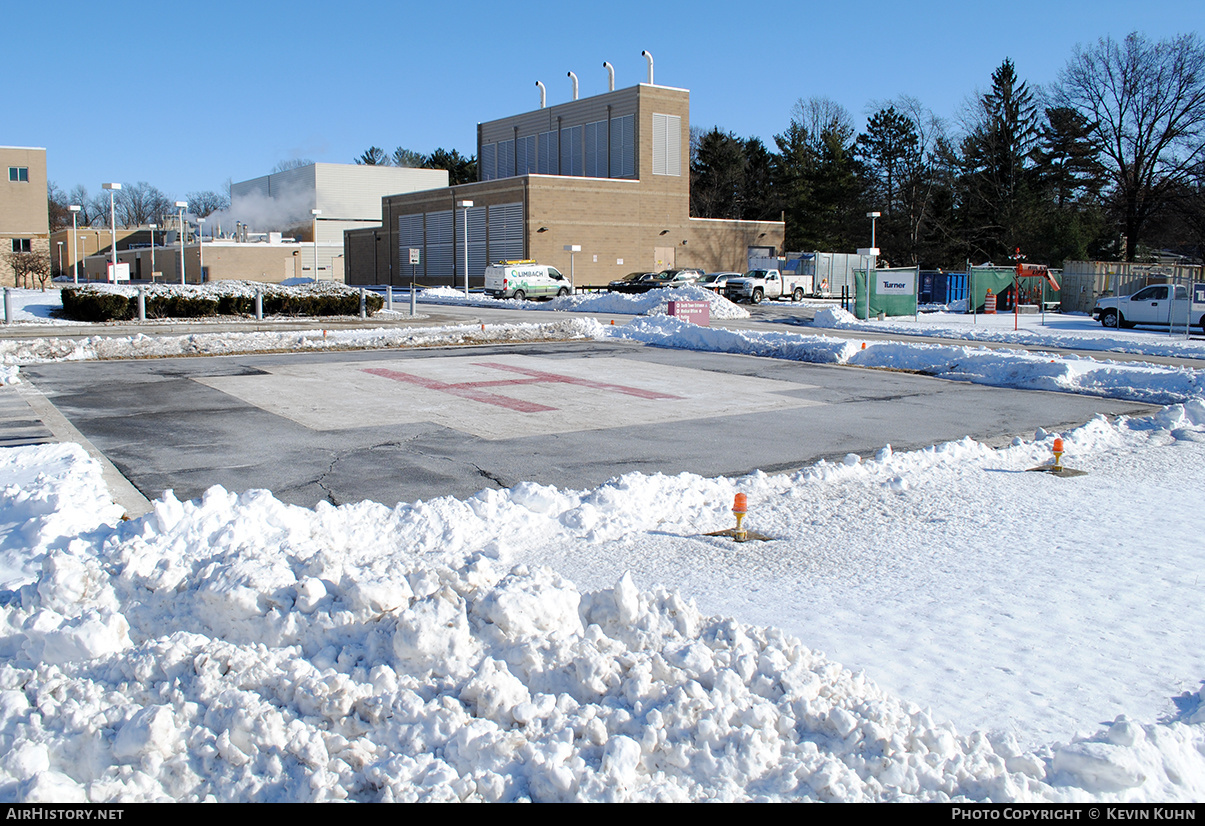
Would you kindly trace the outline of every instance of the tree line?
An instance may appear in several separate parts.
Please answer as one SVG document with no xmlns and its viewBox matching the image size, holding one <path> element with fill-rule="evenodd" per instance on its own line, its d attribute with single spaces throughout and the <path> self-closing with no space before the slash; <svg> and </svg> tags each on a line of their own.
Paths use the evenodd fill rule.
<svg viewBox="0 0 1205 826">
<path fill-rule="evenodd" d="M 1032 90 L 1008 58 L 992 73 L 990 90 L 973 98 L 958 125 L 948 123 L 908 95 L 874 105 L 864 133 L 856 130 L 848 110 L 823 96 L 798 101 L 772 151 L 759 138 L 743 138 L 722 129 L 691 129 L 691 210 L 696 217 L 762 220 L 786 218 L 786 249 L 848 251 L 870 245 L 870 212 L 878 212 L 875 241 L 890 264 L 959 269 L 965 263 L 1006 262 L 1018 248 L 1030 261 L 1058 265 L 1064 260 L 1101 259 L 1141 260 L 1166 247 L 1200 261 L 1205 245 L 1205 46 L 1196 33 L 1154 42 L 1135 32 L 1119 43 L 1107 38 L 1088 48 L 1078 48 L 1050 90 Z"/>
<path fill-rule="evenodd" d="M 175 201 L 149 182 L 141 181 L 134 184 L 128 184 L 114 193 L 113 208 L 116 224 L 128 228 L 154 223 L 164 226 L 178 219 L 179 210 L 175 206 Z M 78 205 L 80 209 L 76 216 L 76 226 L 108 226 L 110 222 L 110 197 L 106 190 L 91 196 L 85 186 L 77 185 L 66 193 L 50 181 L 48 185 L 48 217 L 51 231 L 72 226 L 72 216 L 69 206 Z M 229 194 L 207 190 L 188 193 L 183 200 L 188 202 L 186 214 L 202 218 L 230 207 Z"/>
<path fill-rule="evenodd" d="M 391 155 L 379 147 L 371 145 L 367 150 L 353 160 L 358 165 L 389 166 L 411 168 L 444 169 L 449 172 L 449 185 L 453 186 L 476 181 L 478 177 L 478 168 L 476 156 L 463 156 L 456 149 L 448 150 L 439 147 L 428 155 L 398 146 Z"/>
</svg>

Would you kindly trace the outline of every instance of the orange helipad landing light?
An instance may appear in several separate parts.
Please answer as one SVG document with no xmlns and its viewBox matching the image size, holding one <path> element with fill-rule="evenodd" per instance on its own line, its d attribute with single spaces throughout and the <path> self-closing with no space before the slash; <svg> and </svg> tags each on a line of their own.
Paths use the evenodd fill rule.
<svg viewBox="0 0 1205 826">
<path fill-rule="evenodd" d="M 742 521 L 747 511 L 747 496 L 743 493 L 736 493 L 732 509 L 737 521 L 736 529 L 734 537 L 737 541 L 745 541 L 747 537 L 747 532 L 742 529 Z"/>
<path fill-rule="evenodd" d="M 1055 458 L 1054 466 L 1056 469 L 1061 468 L 1061 458 L 1064 453 L 1064 440 L 1060 437 L 1056 437 L 1053 444 L 1052 451 Z"/>
</svg>

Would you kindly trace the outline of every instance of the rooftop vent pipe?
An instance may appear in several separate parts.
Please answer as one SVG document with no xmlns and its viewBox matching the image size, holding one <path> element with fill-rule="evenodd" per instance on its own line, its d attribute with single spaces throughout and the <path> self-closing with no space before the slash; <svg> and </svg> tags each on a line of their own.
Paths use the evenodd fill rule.
<svg viewBox="0 0 1205 826">
<path fill-rule="evenodd" d="M 603 67 L 607 69 L 609 77 L 609 91 L 615 91 L 615 75 L 613 66 L 609 62 L 605 61 L 603 63 Z"/>
<path fill-rule="evenodd" d="M 645 49 L 641 54 L 646 58 L 648 65 L 648 85 L 654 85 L 654 63 L 652 55 Z"/>
<path fill-rule="evenodd" d="M 541 109 L 545 108 L 546 104 L 546 89 L 544 85 L 541 81 L 536 81 L 535 84 L 539 87 L 540 91 L 540 107 Z"/>
<path fill-rule="evenodd" d="M 579 95 L 578 92 L 578 79 L 574 72 L 570 71 L 567 74 L 568 77 L 572 79 L 573 91 L 573 100 L 578 100 Z"/>
</svg>

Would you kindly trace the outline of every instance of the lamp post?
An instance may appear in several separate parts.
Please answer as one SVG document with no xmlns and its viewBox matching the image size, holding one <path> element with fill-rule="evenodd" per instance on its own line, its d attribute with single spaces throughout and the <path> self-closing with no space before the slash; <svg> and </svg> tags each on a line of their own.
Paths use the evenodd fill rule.
<svg viewBox="0 0 1205 826">
<path fill-rule="evenodd" d="M 318 275 L 318 250 L 317 227 L 318 216 L 322 214 L 322 209 L 311 209 L 311 214 L 313 217 L 313 250 L 314 254 L 313 269 L 313 275 L 315 283 L 319 280 Z"/>
<path fill-rule="evenodd" d="M 198 229 L 199 263 L 199 276 L 201 284 L 205 282 L 205 274 L 203 262 L 203 225 L 206 220 L 204 217 L 197 217 Z"/>
<path fill-rule="evenodd" d="M 155 246 L 154 235 L 155 231 L 158 227 L 157 223 L 150 223 L 149 227 L 151 231 L 151 281 L 154 282 L 155 264 Z"/>
<path fill-rule="evenodd" d="M 180 282 L 183 286 L 186 283 L 184 240 L 185 233 L 184 228 L 183 211 L 188 205 L 188 201 L 176 201 L 175 204 L 179 211 L 179 222 L 180 236 L 179 240 L 180 254 Z"/>
<path fill-rule="evenodd" d="M 872 222 L 872 229 L 871 248 L 876 248 L 875 225 L 876 219 L 881 216 L 881 213 L 877 211 L 874 211 L 866 213 L 866 217 L 870 218 Z"/>
<path fill-rule="evenodd" d="M 570 252 L 571 261 L 570 276 L 571 294 L 576 292 L 575 284 L 574 265 L 574 259 L 575 253 L 581 251 L 581 245 L 564 245 L 564 250 Z"/>
<path fill-rule="evenodd" d="M 469 295 L 469 265 L 468 230 L 467 213 L 469 208 L 473 207 L 474 203 L 472 200 L 462 200 L 457 202 L 457 207 L 464 209 L 464 217 L 463 221 L 464 231 L 464 294 L 467 299 Z"/>
<path fill-rule="evenodd" d="M 122 187 L 121 183 L 103 183 L 102 188 L 110 191 L 110 197 L 111 207 L 110 211 L 111 223 L 111 271 L 108 280 L 115 281 L 116 277 L 117 259 L 115 224 L 115 191 L 120 191 Z"/>
<path fill-rule="evenodd" d="M 72 247 L 73 269 L 73 283 L 78 284 L 78 256 L 77 225 L 77 214 L 81 209 L 81 205 L 70 205 L 68 208 L 72 215 L 73 226 L 72 233 Z"/>
</svg>

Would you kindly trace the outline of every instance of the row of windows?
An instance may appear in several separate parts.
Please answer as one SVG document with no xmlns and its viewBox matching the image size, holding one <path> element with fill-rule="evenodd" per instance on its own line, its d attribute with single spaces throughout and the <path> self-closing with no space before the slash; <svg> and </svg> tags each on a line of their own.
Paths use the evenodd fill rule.
<svg viewBox="0 0 1205 826">
<path fill-rule="evenodd" d="M 32 252 L 31 239 L 25 238 L 11 238 L 12 248 L 12 252 Z"/>
<path fill-rule="evenodd" d="M 29 172 L 28 167 L 9 167 L 9 182 L 29 182 Z"/>
<path fill-rule="evenodd" d="M 483 145 L 480 160 L 481 181 L 536 173 L 575 176 L 623 178 L 635 177 L 634 114 L 599 121 Z"/>
</svg>

